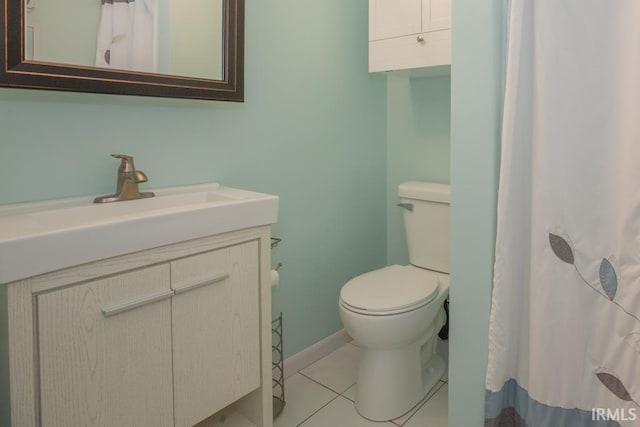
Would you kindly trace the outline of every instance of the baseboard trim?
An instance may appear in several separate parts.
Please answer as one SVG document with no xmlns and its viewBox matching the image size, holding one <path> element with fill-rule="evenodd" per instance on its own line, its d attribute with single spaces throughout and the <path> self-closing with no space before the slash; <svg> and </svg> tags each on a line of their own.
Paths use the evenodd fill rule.
<svg viewBox="0 0 640 427">
<path fill-rule="evenodd" d="M 342 329 L 335 333 L 317 342 L 297 353 L 289 357 L 284 360 L 284 374 L 286 378 L 294 374 L 334 351 L 353 339 Z"/>
</svg>

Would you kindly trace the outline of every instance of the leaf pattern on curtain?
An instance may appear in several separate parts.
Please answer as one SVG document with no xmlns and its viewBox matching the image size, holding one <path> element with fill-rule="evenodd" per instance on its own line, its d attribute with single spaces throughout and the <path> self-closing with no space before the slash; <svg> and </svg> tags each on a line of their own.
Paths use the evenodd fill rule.
<svg viewBox="0 0 640 427">
<path fill-rule="evenodd" d="M 602 287 L 611 301 L 614 299 L 617 291 L 617 277 L 616 272 L 611 263 L 605 258 L 601 262 L 599 273 L 600 280 Z"/>
<path fill-rule="evenodd" d="M 619 398 L 624 401 L 633 401 L 629 393 L 623 383 L 615 376 L 607 372 L 597 372 L 596 375 L 603 385 Z"/>
<path fill-rule="evenodd" d="M 551 248 L 557 257 L 563 261 L 569 264 L 574 264 L 574 258 L 573 251 L 571 247 L 564 238 L 554 234 L 549 233 L 549 240 Z"/>
<path fill-rule="evenodd" d="M 566 239 L 556 234 L 548 233 L 548 237 L 550 246 L 555 255 L 564 262 L 573 266 L 581 280 L 601 296 L 606 298 L 629 316 L 635 318 L 638 322 L 640 319 L 636 315 L 627 311 L 624 307 L 614 300 L 618 289 L 618 277 L 615 268 L 607 258 L 603 258 L 600 265 L 598 274 L 601 288 L 604 290 L 604 294 L 594 285 L 587 280 L 575 264 L 574 252 L 571 246 Z M 623 401 L 631 402 L 640 407 L 639 403 L 633 399 L 623 382 L 616 376 L 604 370 L 595 373 L 600 382 L 612 393 Z M 634 332 L 627 335 L 624 340 L 629 346 L 637 352 L 640 352 L 640 332 Z"/>
<path fill-rule="evenodd" d="M 627 309 L 617 302 L 614 299 L 618 289 L 618 276 L 611 262 L 605 258 L 601 261 L 599 272 L 600 286 L 592 284 L 588 281 L 575 263 L 574 252 L 568 240 L 556 234 L 548 233 L 549 244 L 554 253 L 558 258 L 566 263 L 573 265 L 578 275 L 583 282 L 595 291 L 612 302 L 621 310 L 631 317 L 640 322 L 640 317 Z M 604 294 L 600 289 L 601 287 L 604 291 Z"/>
</svg>

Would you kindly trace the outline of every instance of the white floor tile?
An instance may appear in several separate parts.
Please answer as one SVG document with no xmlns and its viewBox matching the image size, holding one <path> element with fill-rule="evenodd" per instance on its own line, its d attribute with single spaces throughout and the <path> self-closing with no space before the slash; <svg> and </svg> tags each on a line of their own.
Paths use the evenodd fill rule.
<svg viewBox="0 0 640 427">
<path fill-rule="evenodd" d="M 300 373 L 322 384 L 338 393 L 342 393 L 354 384 L 356 380 L 360 348 L 348 343 L 337 350 L 321 359 L 304 369 L 300 371 Z"/>
<path fill-rule="evenodd" d="M 404 425 L 406 427 L 423 427 L 427 426 L 432 427 L 447 427 L 448 423 L 448 384 L 444 384 L 435 394 L 435 395 L 426 402 Z"/>
<path fill-rule="evenodd" d="M 345 397 L 351 400 L 351 401 L 355 401 L 356 393 L 356 384 L 355 384 L 352 386 L 344 392 L 341 394 Z"/>
<path fill-rule="evenodd" d="M 436 394 L 443 385 L 443 382 L 438 382 L 429 392 L 413 409 L 403 416 L 393 420 L 393 422 L 399 425 L 404 425 L 422 406 L 424 404 Z"/>
<path fill-rule="evenodd" d="M 353 402 L 341 396 L 340 396 L 323 408 L 302 424 L 301 427 L 348 427 L 393 426 L 393 424 L 388 422 L 384 423 L 370 421 L 360 416 L 356 411 L 353 405 Z"/>
<path fill-rule="evenodd" d="M 299 374 L 295 374 L 285 380 L 285 398 L 286 404 L 281 414 L 274 422 L 274 427 L 294 427 L 298 425 L 316 411 L 337 396 L 337 394 Z"/>
<path fill-rule="evenodd" d="M 419 403 L 406 414 L 403 416 L 392 420 L 394 424 L 402 425 L 421 408 L 422 405 L 428 400 L 442 387 L 444 383 L 439 381 Z M 344 392 L 342 396 L 355 402 L 356 394 L 356 384 Z"/>
</svg>

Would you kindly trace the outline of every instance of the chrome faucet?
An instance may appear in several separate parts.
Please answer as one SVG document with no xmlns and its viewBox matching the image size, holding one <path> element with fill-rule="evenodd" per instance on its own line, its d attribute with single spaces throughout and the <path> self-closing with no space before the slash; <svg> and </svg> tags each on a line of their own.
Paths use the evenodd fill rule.
<svg viewBox="0 0 640 427">
<path fill-rule="evenodd" d="M 155 196 L 153 192 L 140 192 L 138 184 L 148 180 L 147 176 L 141 171 L 136 170 L 134 164 L 132 156 L 117 154 L 111 154 L 112 157 L 122 159 L 118 171 L 117 188 L 115 194 L 95 198 L 93 203 L 103 203 L 138 199 L 151 197 Z"/>
</svg>

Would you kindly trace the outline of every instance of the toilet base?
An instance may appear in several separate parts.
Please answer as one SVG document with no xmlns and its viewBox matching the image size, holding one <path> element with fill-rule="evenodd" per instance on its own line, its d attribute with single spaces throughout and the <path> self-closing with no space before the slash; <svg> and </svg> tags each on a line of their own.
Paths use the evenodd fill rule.
<svg viewBox="0 0 640 427">
<path fill-rule="evenodd" d="M 402 416 L 408 412 L 421 401 L 443 376 L 445 369 L 445 364 L 442 358 L 435 353 L 435 333 L 422 346 L 418 343 L 408 348 L 382 350 L 361 348 L 360 363 L 356 388 L 356 398 L 355 407 L 360 415 L 373 421 L 388 421 Z"/>
</svg>

